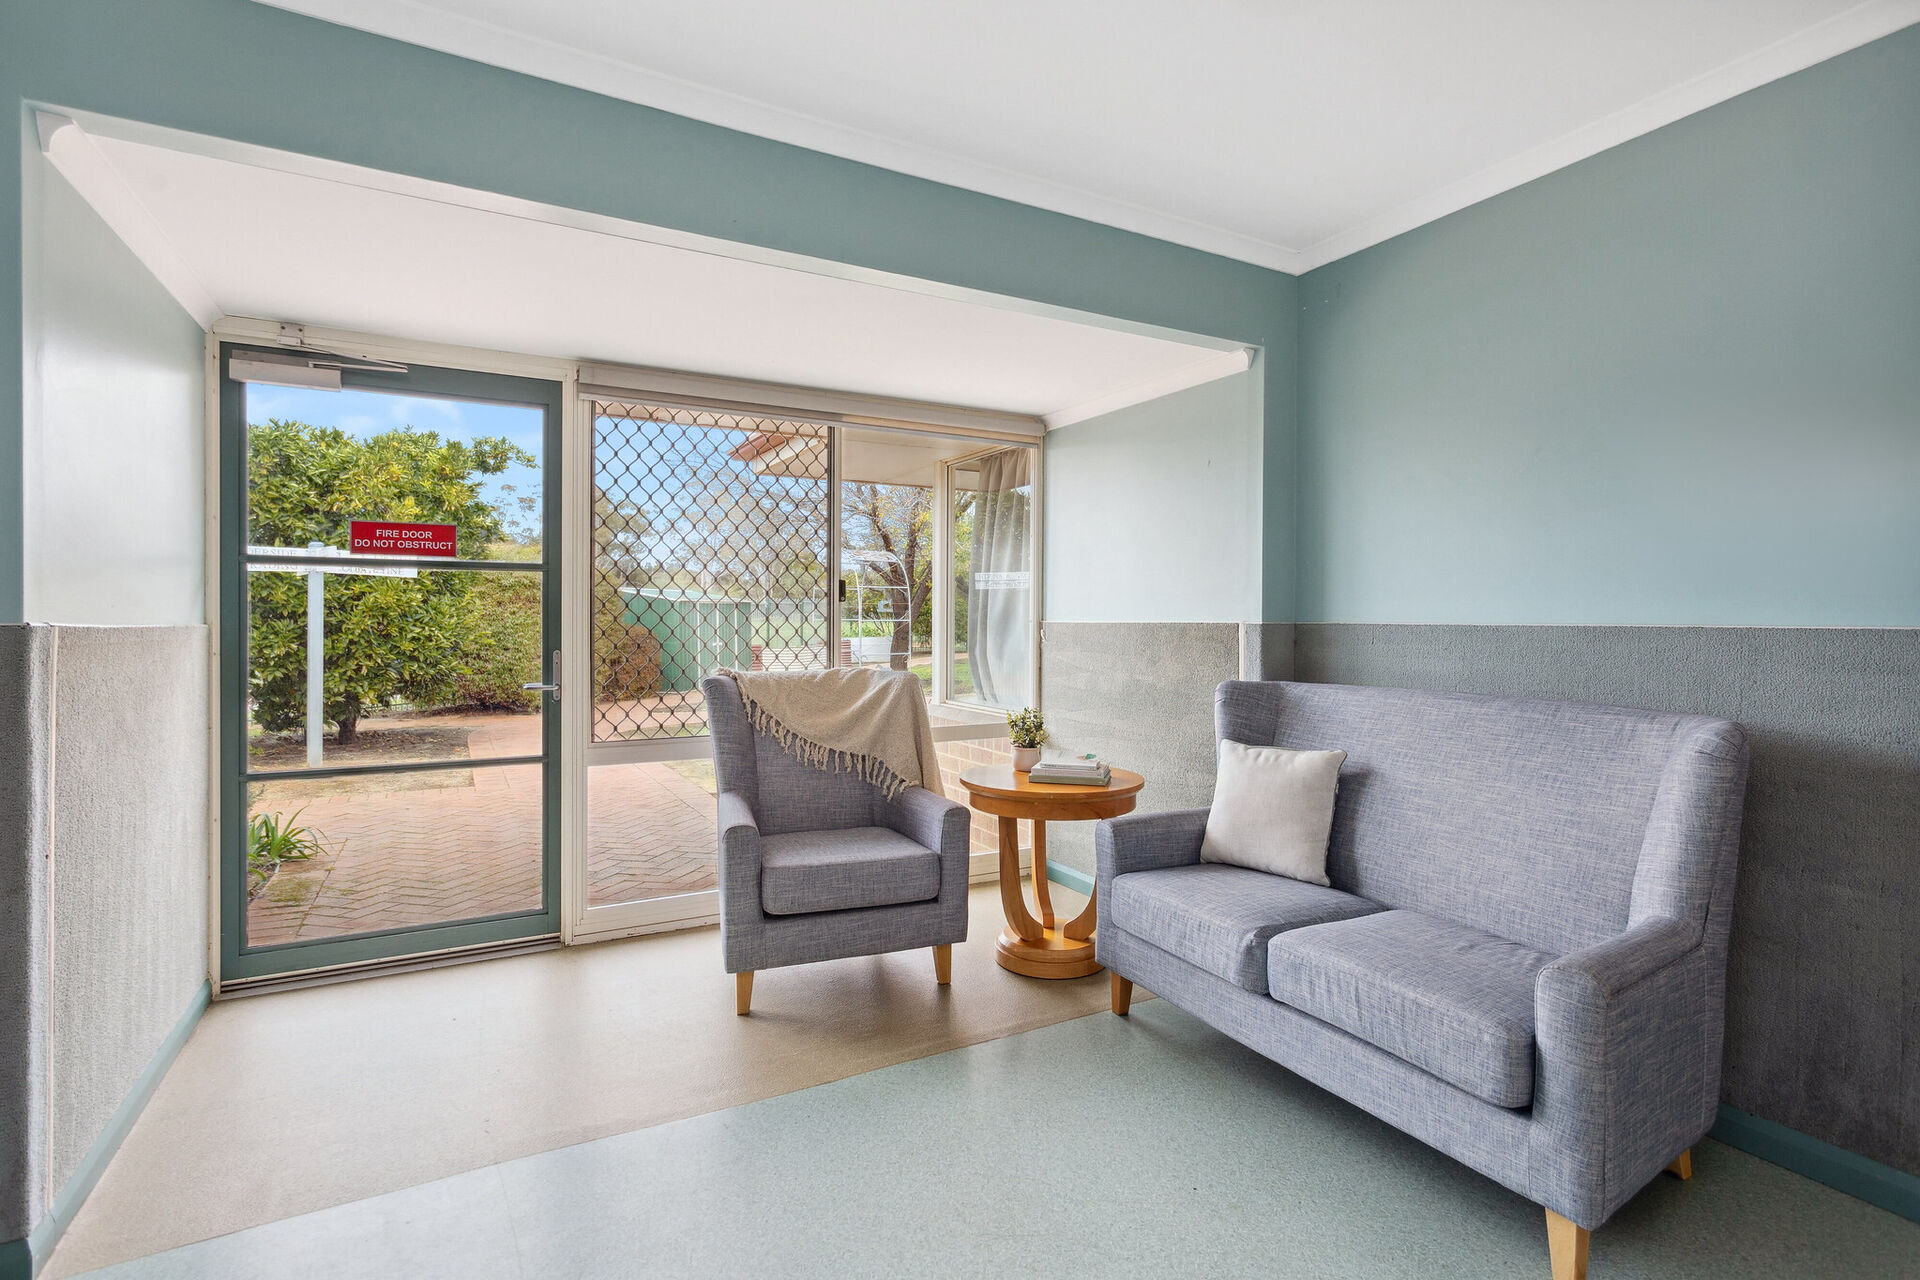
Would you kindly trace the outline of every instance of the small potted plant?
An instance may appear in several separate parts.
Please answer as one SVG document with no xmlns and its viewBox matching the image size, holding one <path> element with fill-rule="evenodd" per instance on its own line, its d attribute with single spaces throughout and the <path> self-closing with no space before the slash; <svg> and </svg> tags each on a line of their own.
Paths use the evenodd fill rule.
<svg viewBox="0 0 1920 1280">
<path fill-rule="evenodd" d="M 1009 734 L 1013 748 L 1013 769 L 1025 773 L 1040 761 L 1040 746 L 1046 741 L 1048 736 L 1043 716 L 1036 708 L 1028 707 L 1008 715 Z"/>
</svg>

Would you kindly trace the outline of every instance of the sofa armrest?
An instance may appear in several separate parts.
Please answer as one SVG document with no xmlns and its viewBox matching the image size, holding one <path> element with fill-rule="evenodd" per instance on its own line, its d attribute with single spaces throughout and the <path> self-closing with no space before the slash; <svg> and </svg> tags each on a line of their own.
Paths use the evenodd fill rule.
<svg viewBox="0 0 1920 1280">
<path fill-rule="evenodd" d="M 892 800 L 878 799 L 875 814 L 881 825 L 945 857 L 956 855 L 964 857 L 969 853 L 970 811 L 963 805 L 918 786 L 904 788 Z"/>
<path fill-rule="evenodd" d="M 1537 1063 L 1530 1170 L 1534 1198 L 1584 1227 L 1597 1227 L 1682 1150 L 1698 1140 L 1711 1126 L 1719 1092 L 1717 1072 L 1709 1072 L 1709 1043 L 1717 1044 L 1723 1030 L 1706 995 L 1710 976 L 1699 923 L 1657 916 L 1592 946 L 1554 959 L 1540 970 L 1534 983 Z"/>
<path fill-rule="evenodd" d="M 1100 894 L 1106 895 L 1113 877 L 1131 872 L 1195 864 L 1200 860 L 1200 849 L 1209 810 L 1202 808 L 1127 815 L 1098 822 L 1095 835 L 1097 875 Z"/>
<path fill-rule="evenodd" d="M 1688 925 L 1669 917 L 1656 917 L 1584 949 L 1561 956 L 1543 967 L 1536 977 L 1537 1017 L 1545 1014 L 1547 1002 L 1552 1001 L 1557 1011 L 1582 1007 L 1612 1007 L 1629 998 L 1630 990 L 1655 972 L 1677 960 L 1698 945 L 1701 936 L 1697 925 Z"/>
</svg>

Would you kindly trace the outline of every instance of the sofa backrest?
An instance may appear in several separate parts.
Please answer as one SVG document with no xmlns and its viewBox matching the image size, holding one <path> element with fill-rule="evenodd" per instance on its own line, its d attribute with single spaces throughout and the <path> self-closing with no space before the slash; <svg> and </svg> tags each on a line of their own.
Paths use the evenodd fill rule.
<svg viewBox="0 0 1920 1280">
<path fill-rule="evenodd" d="M 804 763 L 772 738 L 752 730 L 737 683 L 728 676 L 711 676 L 701 680 L 713 745 L 717 784 L 721 790 L 738 792 L 747 801 L 763 836 L 815 830 L 838 830 L 873 825 L 877 789 L 854 773 L 818 768 Z"/>
<path fill-rule="evenodd" d="M 1282 682 L 1222 683 L 1216 694 L 1216 737 L 1249 744 L 1344 751 L 1327 870 L 1333 885 L 1391 907 L 1425 911 L 1557 955 L 1618 935 L 1633 920 L 1660 909 L 1704 914 L 1717 867 L 1717 846 L 1678 866 L 1663 861 L 1636 885 L 1643 845 L 1658 797 L 1679 795 L 1669 769 L 1691 770 L 1695 743 L 1731 733 L 1740 753 L 1740 787 L 1744 788 L 1744 749 L 1737 726 L 1706 718 L 1592 705 L 1385 688 Z"/>
</svg>

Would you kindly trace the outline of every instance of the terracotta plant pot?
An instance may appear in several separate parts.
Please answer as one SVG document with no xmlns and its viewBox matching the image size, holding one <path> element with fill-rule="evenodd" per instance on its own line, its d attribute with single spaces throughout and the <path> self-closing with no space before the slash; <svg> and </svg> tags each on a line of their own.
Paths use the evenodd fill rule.
<svg viewBox="0 0 1920 1280">
<path fill-rule="evenodd" d="M 1026 772 L 1039 762 L 1041 755 L 1041 750 L 1037 747 L 1014 747 L 1012 761 L 1014 770 L 1021 772 Z"/>
</svg>

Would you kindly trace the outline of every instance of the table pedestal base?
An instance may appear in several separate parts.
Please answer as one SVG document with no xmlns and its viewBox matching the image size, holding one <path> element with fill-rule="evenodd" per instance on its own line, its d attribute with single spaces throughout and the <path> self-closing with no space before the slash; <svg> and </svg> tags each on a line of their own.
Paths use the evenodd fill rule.
<svg viewBox="0 0 1920 1280">
<path fill-rule="evenodd" d="M 1003 929 L 999 935 L 996 954 L 998 964 L 1009 971 L 1029 977 L 1048 979 L 1068 979 L 1084 977 L 1100 972 L 1103 967 L 1095 959 L 1095 949 L 1092 940 L 1069 938 L 1058 928 L 1044 929 L 1041 939 L 1028 941 L 1009 929 Z"/>
</svg>

